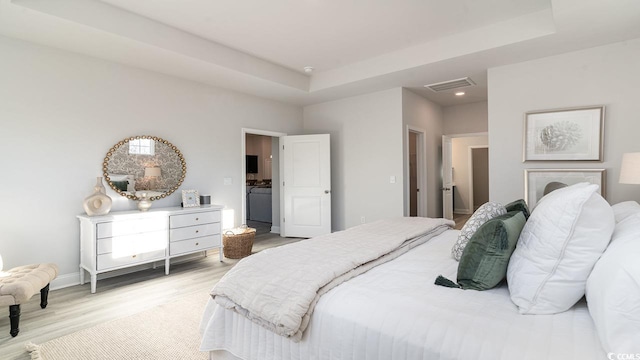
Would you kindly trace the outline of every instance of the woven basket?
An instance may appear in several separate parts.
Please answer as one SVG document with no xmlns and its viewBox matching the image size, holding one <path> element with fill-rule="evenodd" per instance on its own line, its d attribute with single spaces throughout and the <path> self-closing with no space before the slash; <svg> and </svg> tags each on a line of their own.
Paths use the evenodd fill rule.
<svg viewBox="0 0 640 360">
<path fill-rule="evenodd" d="M 247 228 L 240 232 L 236 229 L 236 231 L 226 231 L 223 235 L 223 253 L 226 258 L 235 259 L 239 259 L 251 255 L 253 243 L 255 238 L 256 230 L 252 228 Z"/>
</svg>

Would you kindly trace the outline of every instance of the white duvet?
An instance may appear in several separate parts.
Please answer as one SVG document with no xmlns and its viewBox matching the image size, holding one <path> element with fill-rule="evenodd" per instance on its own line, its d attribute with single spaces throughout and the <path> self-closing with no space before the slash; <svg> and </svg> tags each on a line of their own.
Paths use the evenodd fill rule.
<svg viewBox="0 0 640 360">
<path fill-rule="evenodd" d="M 344 231 L 317 237 L 281 247 L 266 250 L 244 259 L 229 271 L 212 289 L 211 294 L 217 303 L 224 307 L 235 311 L 266 328 L 278 334 L 298 341 L 308 324 L 309 318 L 319 298 L 329 290 L 345 281 L 399 256 L 455 225 L 451 220 L 410 217 L 386 219 L 352 228 Z"/>
<path fill-rule="evenodd" d="M 458 264 L 449 253 L 460 231 L 450 230 L 401 256 L 336 287 L 319 299 L 301 342 L 295 342 L 259 326 L 237 313 L 219 306 L 211 299 L 202 318 L 203 337 L 200 350 L 211 351 L 212 358 L 238 358 L 248 360 L 387 360 L 392 359 L 523 360 L 564 360 L 568 359 L 597 360 L 606 359 L 585 302 L 581 301 L 568 311 L 553 315 L 521 315 L 510 299 L 507 285 L 485 291 L 453 289 L 434 285 L 435 278 L 440 274 L 449 278 L 455 278 Z"/>
</svg>

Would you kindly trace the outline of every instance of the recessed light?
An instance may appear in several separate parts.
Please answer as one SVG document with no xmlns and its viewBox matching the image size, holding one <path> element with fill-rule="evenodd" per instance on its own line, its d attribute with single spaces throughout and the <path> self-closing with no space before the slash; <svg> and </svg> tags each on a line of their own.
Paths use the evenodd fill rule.
<svg viewBox="0 0 640 360">
<path fill-rule="evenodd" d="M 306 66 L 303 68 L 305 73 L 309 73 L 313 72 L 314 68 L 311 66 Z"/>
<path fill-rule="evenodd" d="M 465 92 L 456 92 L 455 95 L 457 96 L 461 96 L 465 95 Z"/>
</svg>

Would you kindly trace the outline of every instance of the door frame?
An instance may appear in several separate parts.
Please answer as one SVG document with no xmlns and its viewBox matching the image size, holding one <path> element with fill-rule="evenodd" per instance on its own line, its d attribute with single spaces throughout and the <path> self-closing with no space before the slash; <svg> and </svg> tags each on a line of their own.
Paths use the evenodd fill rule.
<svg viewBox="0 0 640 360">
<path fill-rule="evenodd" d="M 246 128 L 241 128 L 241 203 L 241 224 L 247 224 L 246 209 L 246 160 L 246 135 L 249 134 L 267 136 L 274 138 L 279 138 L 288 134 L 284 133 L 258 129 Z M 271 233 L 280 233 L 280 227 L 282 219 L 282 214 L 280 211 L 278 225 L 272 223 Z M 272 194 L 272 202 L 277 201 L 280 203 L 280 209 L 282 209 L 282 205 L 281 196 L 274 200 Z M 280 180 L 277 185 L 280 193 L 282 192 L 282 186 Z M 280 160 L 278 163 L 279 169 L 281 166 Z M 274 182 L 272 182 L 272 188 L 275 186 Z M 272 215 L 272 221 L 273 219 L 273 213 Z"/>
<path fill-rule="evenodd" d="M 410 212 L 410 170 L 409 166 L 410 158 L 409 134 L 412 133 L 416 134 L 416 162 L 417 167 L 416 171 L 417 177 L 417 188 L 422 189 L 422 193 L 418 192 L 417 201 L 417 217 L 426 217 L 427 203 L 428 191 L 427 193 L 426 174 L 426 149 L 425 145 L 426 133 L 425 129 L 417 127 L 407 124 L 405 134 L 405 150 L 404 154 L 405 159 L 404 184 L 404 216 L 409 216 Z"/>
<path fill-rule="evenodd" d="M 469 185 L 469 204 L 471 204 L 471 208 L 470 210 L 472 214 L 475 210 L 474 194 L 473 185 L 474 185 L 473 178 L 473 149 L 480 149 L 484 148 L 488 149 L 490 147 L 487 145 L 473 145 L 468 147 L 468 159 L 469 159 L 468 163 Z"/>
<path fill-rule="evenodd" d="M 450 139 L 467 137 L 488 136 L 488 132 L 479 132 L 477 133 L 473 133 L 451 134 L 446 134 L 442 136 L 443 138 L 443 144 L 445 138 L 449 138 Z M 443 204 L 441 204 L 442 208 L 444 208 L 444 203 L 445 199 L 443 196 L 442 202 L 443 200 Z M 451 164 L 451 168 L 453 168 L 452 163 L 452 159 L 448 159 L 451 160 L 447 163 Z M 447 162 L 446 163 L 443 158 L 442 165 L 444 168 L 444 166 Z M 445 169 L 443 168 L 442 171 L 451 171 L 451 169 Z M 445 152 L 443 150 L 443 157 L 444 157 Z"/>
</svg>

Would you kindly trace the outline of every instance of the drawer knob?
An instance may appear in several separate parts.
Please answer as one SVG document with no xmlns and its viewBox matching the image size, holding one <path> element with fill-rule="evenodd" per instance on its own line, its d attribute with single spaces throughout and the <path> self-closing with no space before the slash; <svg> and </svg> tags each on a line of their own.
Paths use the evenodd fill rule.
<svg viewBox="0 0 640 360">
<path fill-rule="evenodd" d="M 196 242 L 196 246 L 200 245 L 198 244 L 200 243 Z"/>
<path fill-rule="evenodd" d="M 137 255 L 133 255 L 132 258 L 136 258 Z"/>
<path fill-rule="evenodd" d="M 194 232 L 199 233 L 199 230 L 197 230 Z"/>
<path fill-rule="evenodd" d="M 196 221 L 200 220 L 198 219 L 200 218 L 195 218 Z"/>
</svg>

